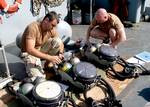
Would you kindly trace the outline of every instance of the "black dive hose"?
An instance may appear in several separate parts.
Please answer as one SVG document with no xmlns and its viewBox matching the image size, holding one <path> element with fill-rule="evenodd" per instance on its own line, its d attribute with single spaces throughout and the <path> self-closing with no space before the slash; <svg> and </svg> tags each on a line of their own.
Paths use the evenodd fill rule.
<svg viewBox="0 0 150 107">
<path fill-rule="evenodd" d="M 64 100 L 66 102 L 63 106 L 62 104 L 63 107 L 68 107 L 68 103 L 71 107 L 78 107 L 75 102 L 71 97 L 67 96 Z M 71 104 L 70 105 L 70 103 L 71 103 Z M 66 104 L 66 105 L 65 106 L 65 104 Z"/>
<path fill-rule="evenodd" d="M 11 81 L 7 83 L 5 89 L 6 87 L 6 90 L 10 95 L 17 96 L 17 92 L 13 89 L 13 85 L 17 82 L 13 81 Z"/>
<path fill-rule="evenodd" d="M 86 99 L 86 103 L 91 106 L 88 107 L 122 107 L 122 103 L 121 105 L 120 100 L 117 100 L 115 93 L 110 84 L 104 79 L 99 76 L 97 78 L 98 80 L 95 86 L 96 86 L 100 87 L 105 94 L 106 96 L 103 100 L 102 99 L 100 103 L 100 101 L 96 101 L 90 97 L 87 97 L 87 93 L 88 91 L 87 89 L 84 93 L 84 98 Z M 102 89 L 103 86 L 104 89 Z"/>
<path fill-rule="evenodd" d="M 141 75 L 150 75 L 150 71 L 148 70 L 143 66 L 139 64 L 135 64 L 126 62 L 124 59 L 119 57 L 116 61 L 115 65 L 116 64 L 118 64 L 122 66 L 123 68 L 124 69 L 120 72 L 117 72 L 113 67 L 113 65 L 110 65 L 109 67 L 106 71 L 107 74 L 112 76 L 113 77 L 117 78 L 119 80 L 124 80 L 128 78 L 128 79 L 131 78 L 136 78 L 140 76 Z M 143 72 L 140 73 L 136 72 L 137 68 L 138 68 Z M 112 71 L 112 73 L 109 72 Z"/>
<path fill-rule="evenodd" d="M 108 82 L 105 82 L 107 81 L 102 78 L 100 77 L 96 77 L 99 79 L 95 85 L 96 86 L 100 87 L 104 86 L 102 87 L 106 89 L 102 91 L 107 91 L 103 93 L 107 93 L 109 95 L 107 97 L 110 99 L 115 99 L 116 101 L 116 97 L 114 92 L 111 86 Z M 87 96 L 87 91 L 90 89 L 87 89 L 84 94 L 85 99 L 89 98 Z"/>
<path fill-rule="evenodd" d="M 108 89 L 107 92 L 109 95 L 109 97 L 104 100 L 104 103 L 105 107 L 122 107 L 122 103 L 121 105 L 120 100 L 117 100 L 115 93 L 113 89 L 109 83 L 102 78 L 101 79 L 101 84 L 105 85 L 107 88 Z"/>
<path fill-rule="evenodd" d="M 106 71 L 106 74 L 110 75 L 115 78 L 119 80 L 124 80 L 128 78 L 133 78 L 136 67 L 132 64 L 127 63 L 124 59 L 120 58 L 119 57 L 117 61 L 116 59 L 116 63 L 112 65 L 109 65 L 109 67 Z M 122 66 L 123 68 L 123 70 L 118 72 L 115 70 L 113 66 L 116 64 L 118 64 Z M 111 70 L 111 74 L 110 72 Z"/>
</svg>

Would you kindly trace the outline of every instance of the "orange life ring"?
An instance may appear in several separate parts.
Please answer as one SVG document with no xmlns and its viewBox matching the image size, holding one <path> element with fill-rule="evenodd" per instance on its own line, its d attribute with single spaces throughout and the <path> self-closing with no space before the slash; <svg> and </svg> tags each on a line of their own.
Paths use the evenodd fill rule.
<svg viewBox="0 0 150 107">
<path fill-rule="evenodd" d="M 0 0 L 0 10 L 1 10 L 8 13 L 13 13 L 17 11 L 18 11 L 19 7 L 19 6 L 22 2 L 22 0 L 16 0 L 14 4 L 12 5 L 7 4 L 5 0 Z"/>
</svg>

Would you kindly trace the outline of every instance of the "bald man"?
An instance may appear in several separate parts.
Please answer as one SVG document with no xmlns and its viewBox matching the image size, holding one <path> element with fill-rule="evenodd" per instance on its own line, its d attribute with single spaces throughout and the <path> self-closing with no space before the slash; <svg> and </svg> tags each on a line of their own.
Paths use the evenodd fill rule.
<svg viewBox="0 0 150 107">
<path fill-rule="evenodd" d="M 109 43 L 113 48 L 117 48 L 117 45 L 121 42 L 125 41 L 126 40 L 126 36 L 124 27 L 122 23 L 119 18 L 115 15 L 111 13 L 107 13 L 107 11 L 105 9 L 101 8 L 97 10 L 95 16 L 90 25 L 88 29 L 87 34 L 86 41 L 89 42 L 90 37 L 93 37 L 94 38 L 103 40 L 103 43 Z"/>
</svg>

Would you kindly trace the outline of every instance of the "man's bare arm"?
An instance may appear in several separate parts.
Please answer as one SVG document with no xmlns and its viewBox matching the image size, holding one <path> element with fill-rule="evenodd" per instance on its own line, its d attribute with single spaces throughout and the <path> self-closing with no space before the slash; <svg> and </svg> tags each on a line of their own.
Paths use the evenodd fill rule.
<svg viewBox="0 0 150 107">
<path fill-rule="evenodd" d="M 124 28 L 123 27 L 117 30 L 117 36 L 116 34 L 117 38 L 113 43 L 110 44 L 114 47 L 117 46 L 119 44 L 117 43 L 124 42 L 126 39 L 126 34 Z"/>
<path fill-rule="evenodd" d="M 90 25 L 87 31 L 86 40 L 88 42 L 90 37 L 90 33 L 91 31 L 94 27 L 91 25 Z"/>
</svg>

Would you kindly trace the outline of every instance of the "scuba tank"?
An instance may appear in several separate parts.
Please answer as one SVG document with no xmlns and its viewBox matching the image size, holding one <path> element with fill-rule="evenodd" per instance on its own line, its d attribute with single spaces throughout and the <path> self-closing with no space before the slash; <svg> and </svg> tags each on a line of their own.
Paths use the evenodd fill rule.
<svg viewBox="0 0 150 107">
<path fill-rule="evenodd" d="M 65 72 L 69 72 L 72 67 L 72 64 L 68 62 L 63 62 L 65 63 L 60 64 L 58 69 L 61 71 Z"/>
<path fill-rule="evenodd" d="M 73 57 L 71 60 L 71 64 L 74 65 L 80 62 L 80 59 L 77 57 Z"/>
</svg>

